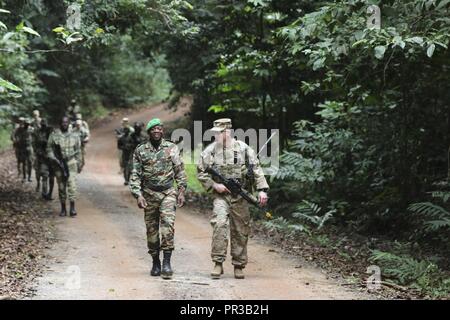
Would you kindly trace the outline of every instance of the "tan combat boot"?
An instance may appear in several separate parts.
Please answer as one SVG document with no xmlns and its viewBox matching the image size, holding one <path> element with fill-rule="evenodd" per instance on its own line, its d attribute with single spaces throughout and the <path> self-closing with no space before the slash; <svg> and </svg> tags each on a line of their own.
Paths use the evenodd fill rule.
<svg viewBox="0 0 450 320">
<path fill-rule="evenodd" d="M 222 263 L 218 262 L 216 262 L 213 271 L 211 273 L 212 278 L 215 279 L 219 279 L 221 275 L 222 273 L 223 275 L 223 267 Z"/>
<path fill-rule="evenodd" d="M 236 279 L 244 279 L 245 277 L 243 272 L 243 268 L 239 266 L 235 266 L 234 269 L 234 274 Z"/>
</svg>

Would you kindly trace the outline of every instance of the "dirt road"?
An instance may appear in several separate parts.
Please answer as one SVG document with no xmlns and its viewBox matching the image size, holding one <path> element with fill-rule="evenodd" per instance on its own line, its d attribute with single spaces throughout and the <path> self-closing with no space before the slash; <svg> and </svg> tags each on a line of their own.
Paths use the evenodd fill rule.
<svg viewBox="0 0 450 320">
<path fill-rule="evenodd" d="M 47 252 L 51 257 L 43 276 L 37 279 L 35 299 L 364 299 L 368 297 L 361 293 L 352 291 L 330 280 L 319 270 L 303 265 L 298 269 L 299 261 L 276 252 L 269 247 L 251 238 L 249 245 L 249 263 L 245 271 L 246 280 L 234 280 L 230 258 L 225 262 L 225 274 L 221 280 L 212 280 L 209 276 L 212 265 L 209 254 L 211 230 L 207 217 L 192 214 L 186 209 L 178 209 L 176 224 L 176 248 L 173 258 L 174 280 L 165 280 L 148 276 L 151 260 L 147 253 L 143 212 L 137 208 L 119 172 L 114 129 L 120 126 L 120 118 L 93 130 L 84 172 L 78 177 L 79 195 L 77 218 L 57 218 L 57 237 L 59 241 Z M 181 109 L 174 113 L 167 111 L 161 104 L 129 116 L 131 121 L 146 121 L 156 115 L 164 121 L 170 121 L 182 116 L 186 110 Z M 54 201 L 55 216 L 59 210 L 58 202 Z"/>
</svg>

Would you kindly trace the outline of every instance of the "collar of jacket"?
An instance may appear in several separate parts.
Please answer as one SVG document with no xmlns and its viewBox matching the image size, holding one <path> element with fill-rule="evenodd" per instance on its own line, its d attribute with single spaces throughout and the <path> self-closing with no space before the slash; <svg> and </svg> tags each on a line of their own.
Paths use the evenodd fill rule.
<svg viewBox="0 0 450 320">
<path fill-rule="evenodd" d="M 168 142 L 164 139 L 162 138 L 158 149 L 155 149 L 152 144 L 149 138 L 146 144 L 146 149 L 149 149 L 153 151 L 158 151 L 162 149 L 163 148 L 168 146 Z"/>
</svg>

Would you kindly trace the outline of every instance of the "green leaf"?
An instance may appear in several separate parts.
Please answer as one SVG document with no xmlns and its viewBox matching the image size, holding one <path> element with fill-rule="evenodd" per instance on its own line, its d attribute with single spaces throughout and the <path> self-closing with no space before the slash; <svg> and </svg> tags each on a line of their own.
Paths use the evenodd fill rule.
<svg viewBox="0 0 450 320">
<path fill-rule="evenodd" d="M 422 42 L 424 42 L 422 37 L 416 37 L 418 36 L 414 37 L 413 37 L 405 40 L 405 41 L 415 43 L 420 45 L 424 43 Z"/>
<path fill-rule="evenodd" d="M 40 34 L 31 28 L 24 26 L 22 29 L 23 31 L 36 36 L 40 37 Z"/>
<path fill-rule="evenodd" d="M 82 41 L 83 39 L 80 33 L 76 32 L 74 33 L 73 33 L 67 37 L 66 42 L 68 45 L 74 42 Z"/>
<path fill-rule="evenodd" d="M 264 7 L 267 6 L 267 1 L 265 0 L 248 0 L 248 3 L 250 3 L 254 5 L 255 6 L 259 6 L 259 5 Z"/>
<path fill-rule="evenodd" d="M 375 56 L 376 58 L 381 60 L 382 59 L 383 59 L 386 49 L 386 47 L 384 46 L 379 46 L 375 47 Z"/>
<path fill-rule="evenodd" d="M 7 27 L 4 23 L 0 21 L 0 28 L 7 30 Z"/>
<path fill-rule="evenodd" d="M 0 13 L 7 13 L 8 14 L 12 12 L 9 11 L 4 9 L 0 9 Z"/>
<path fill-rule="evenodd" d="M 225 107 L 220 105 L 213 105 L 209 107 L 208 112 L 220 113 L 221 112 L 225 111 Z"/>
<path fill-rule="evenodd" d="M 450 4 L 450 0 L 442 0 L 439 4 L 438 6 L 437 4 L 436 10 L 438 10 L 442 9 L 449 4 Z"/>
<path fill-rule="evenodd" d="M 435 44 L 433 43 L 428 47 L 427 51 L 427 55 L 430 59 L 432 57 L 435 50 Z"/>
<path fill-rule="evenodd" d="M 13 91 L 20 92 L 23 90 L 12 83 L 2 78 L 0 78 L 0 87 L 2 87 Z"/>
<path fill-rule="evenodd" d="M 52 30 L 52 31 L 56 33 L 60 33 L 64 31 L 65 30 L 64 27 L 57 27 Z"/>
</svg>

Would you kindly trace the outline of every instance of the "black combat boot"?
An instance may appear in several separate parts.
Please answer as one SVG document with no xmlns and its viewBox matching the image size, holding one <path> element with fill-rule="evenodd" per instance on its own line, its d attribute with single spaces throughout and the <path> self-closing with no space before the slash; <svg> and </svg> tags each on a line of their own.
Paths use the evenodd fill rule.
<svg viewBox="0 0 450 320">
<path fill-rule="evenodd" d="M 73 217 L 77 215 L 77 213 L 75 207 L 75 203 L 74 201 L 70 201 L 70 216 Z"/>
<path fill-rule="evenodd" d="M 60 216 L 62 217 L 67 215 L 66 206 L 66 205 L 65 201 L 61 201 L 61 209 Z"/>
<path fill-rule="evenodd" d="M 161 275 L 163 279 L 171 279 L 173 274 L 172 268 L 171 267 L 170 262 L 172 251 L 170 250 L 164 250 L 163 255 L 163 262 L 162 266 Z"/>
<path fill-rule="evenodd" d="M 49 180 L 49 190 L 46 196 L 46 200 L 53 200 L 52 195 L 54 187 L 54 177 L 50 177 Z"/>
<path fill-rule="evenodd" d="M 28 182 L 32 182 L 31 173 L 32 173 L 32 169 L 31 164 L 28 168 Z"/>
<path fill-rule="evenodd" d="M 157 254 L 153 255 L 152 254 L 153 263 L 152 267 L 151 272 L 150 271 L 151 276 L 160 276 L 161 274 L 161 267 L 160 254 L 158 250 Z"/>
<path fill-rule="evenodd" d="M 46 178 L 42 178 L 42 194 L 41 192 L 42 198 L 47 200 L 48 188 L 48 182 Z"/>
<path fill-rule="evenodd" d="M 39 192 L 40 192 L 40 185 L 41 187 L 40 181 L 40 177 L 36 177 L 37 184 L 36 186 L 36 190 L 34 191 Z"/>
</svg>

